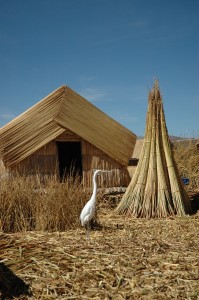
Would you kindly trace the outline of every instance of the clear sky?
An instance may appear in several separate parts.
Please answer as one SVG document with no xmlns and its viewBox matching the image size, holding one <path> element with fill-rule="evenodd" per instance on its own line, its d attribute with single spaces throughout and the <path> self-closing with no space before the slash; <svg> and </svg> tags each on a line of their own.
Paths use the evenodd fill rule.
<svg viewBox="0 0 199 300">
<path fill-rule="evenodd" d="M 152 87 L 154 79 L 158 79 L 163 99 L 168 131 L 172 135 L 199 137 L 199 0 L 46 0 L 0 0 L 0 126 L 2 126 L 63 84 L 67 85 L 91 102 L 100 109 L 138 135 L 144 135 L 148 95 L 148 90 Z"/>
</svg>

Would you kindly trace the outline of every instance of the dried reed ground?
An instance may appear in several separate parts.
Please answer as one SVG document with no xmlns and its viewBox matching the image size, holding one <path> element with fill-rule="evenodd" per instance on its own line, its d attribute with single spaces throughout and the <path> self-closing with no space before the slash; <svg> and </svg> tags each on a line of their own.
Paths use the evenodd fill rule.
<svg viewBox="0 0 199 300">
<path fill-rule="evenodd" d="M 0 294 L 2 299 L 117 299 L 199 299 L 199 213 L 188 217 L 161 219 L 130 219 L 114 215 L 110 199 L 108 203 L 104 198 L 98 200 L 98 218 L 103 230 L 91 231 L 91 241 L 86 240 L 85 230 L 81 228 L 60 232 L 29 231 L 24 233 L 0 234 Z M 38 226 L 50 229 L 55 225 L 59 228 L 60 222 L 49 222 L 38 222 Z M 49 220 L 57 219 L 60 215 L 60 211 L 56 215 Z M 43 203 L 42 212 L 45 212 L 45 203 Z M 194 181 L 195 188 L 198 189 L 197 181 Z M 27 295 L 27 285 L 31 294 Z M 40 198 L 48 199 L 45 194 Z M 80 209 L 76 206 L 76 215 Z M 63 200 L 66 195 L 62 190 Z M 45 217 L 51 213 L 47 211 Z M 194 165 L 199 164 L 197 159 Z M 65 219 L 63 224 L 68 225 Z M 195 168 L 194 174 L 198 172 Z M 56 197 L 52 198 L 55 202 Z M 191 177 L 191 173 L 187 174 Z M 63 210 L 61 211 L 63 217 Z"/>
<path fill-rule="evenodd" d="M 0 249 L 1 265 L 4 264 L 29 286 L 32 296 L 22 295 L 14 299 L 149 299 L 199 299 L 199 214 L 182 218 L 164 219 L 130 219 L 112 215 L 112 210 L 105 204 L 99 208 L 98 218 L 103 226 L 103 230 L 91 232 L 91 241 L 87 240 L 83 229 L 70 230 L 66 232 L 56 232 L 52 233 L 42 232 L 33 232 L 9 234 L 1 234 L 0 239 Z M 3 282 L 4 286 L 3 292 L 7 291 L 15 295 L 16 290 L 21 291 L 19 286 L 17 290 L 16 284 L 2 272 L 0 276 L 1 288 Z"/>
</svg>

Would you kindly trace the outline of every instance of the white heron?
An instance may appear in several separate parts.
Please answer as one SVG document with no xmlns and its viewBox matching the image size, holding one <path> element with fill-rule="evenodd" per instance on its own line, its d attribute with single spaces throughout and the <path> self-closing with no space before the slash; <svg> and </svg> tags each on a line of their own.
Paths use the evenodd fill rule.
<svg viewBox="0 0 199 300">
<path fill-rule="evenodd" d="M 95 213 L 96 205 L 97 187 L 97 183 L 96 179 L 98 175 L 104 172 L 109 172 L 111 171 L 103 170 L 95 170 L 94 174 L 93 175 L 93 191 L 92 195 L 90 199 L 86 204 L 82 210 L 80 216 L 81 225 L 87 227 L 87 237 L 89 237 L 90 223 L 90 222 L 93 217 Z"/>
</svg>

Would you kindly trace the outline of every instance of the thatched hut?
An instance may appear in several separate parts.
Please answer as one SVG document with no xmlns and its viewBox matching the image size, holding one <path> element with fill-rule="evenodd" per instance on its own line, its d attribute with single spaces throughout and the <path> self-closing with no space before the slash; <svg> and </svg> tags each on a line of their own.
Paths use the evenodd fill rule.
<svg viewBox="0 0 199 300">
<path fill-rule="evenodd" d="M 0 129 L 0 151 L 3 162 L 10 171 L 16 171 L 20 174 L 33 174 L 37 172 L 44 174 L 57 174 L 62 177 L 73 169 L 73 171 L 77 172 L 82 176 L 84 185 L 88 187 L 92 186 L 92 181 L 93 169 L 108 169 L 113 171 L 107 174 L 106 181 L 106 186 L 129 186 L 130 178 L 127 168 L 128 162 L 133 152 L 136 139 L 136 135 L 101 111 L 81 96 L 68 87 L 64 85 L 53 92 Z M 104 186 L 103 181 L 99 185 Z"/>
</svg>

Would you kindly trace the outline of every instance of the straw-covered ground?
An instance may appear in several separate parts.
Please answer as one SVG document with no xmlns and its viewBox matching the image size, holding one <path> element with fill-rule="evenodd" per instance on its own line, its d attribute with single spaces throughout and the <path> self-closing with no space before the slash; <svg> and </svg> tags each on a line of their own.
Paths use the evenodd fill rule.
<svg viewBox="0 0 199 300">
<path fill-rule="evenodd" d="M 1 299 L 119 299 L 199 299 L 199 213 L 181 218 L 157 219 L 130 219 L 114 215 L 109 205 L 104 205 L 99 208 L 98 218 L 102 227 L 90 232 L 90 240 L 86 239 L 85 231 L 81 228 L 64 232 L 55 232 L 51 233 L 34 231 L 25 233 L 5 234 L 0 235 L 0 256 L 1 260 L 0 267 L 0 281 Z"/>
<path fill-rule="evenodd" d="M 0 236 L 0 299 L 103 299 L 121 300 L 126 299 L 187 299 L 191 300 L 199 299 L 199 211 L 191 216 L 162 219 L 137 219 L 117 215 L 113 210 L 118 202 L 116 197 L 102 197 L 98 195 L 98 212 L 97 219 L 100 226 L 90 233 L 90 240 L 86 239 L 85 231 L 79 224 L 79 214 L 89 195 L 77 184 L 74 193 L 74 182 L 69 181 L 62 185 L 53 179 L 48 181 L 43 191 L 42 184 L 39 180 L 34 181 L 30 178 L 9 178 L 1 181 L 0 190 Z M 195 209 L 199 208 L 199 152 L 193 147 L 182 153 L 183 149 L 176 149 L 175 154 L 181 176 L 187 176 L 191 179 L 187 189 L 193 200 Z"/>
</svg>

